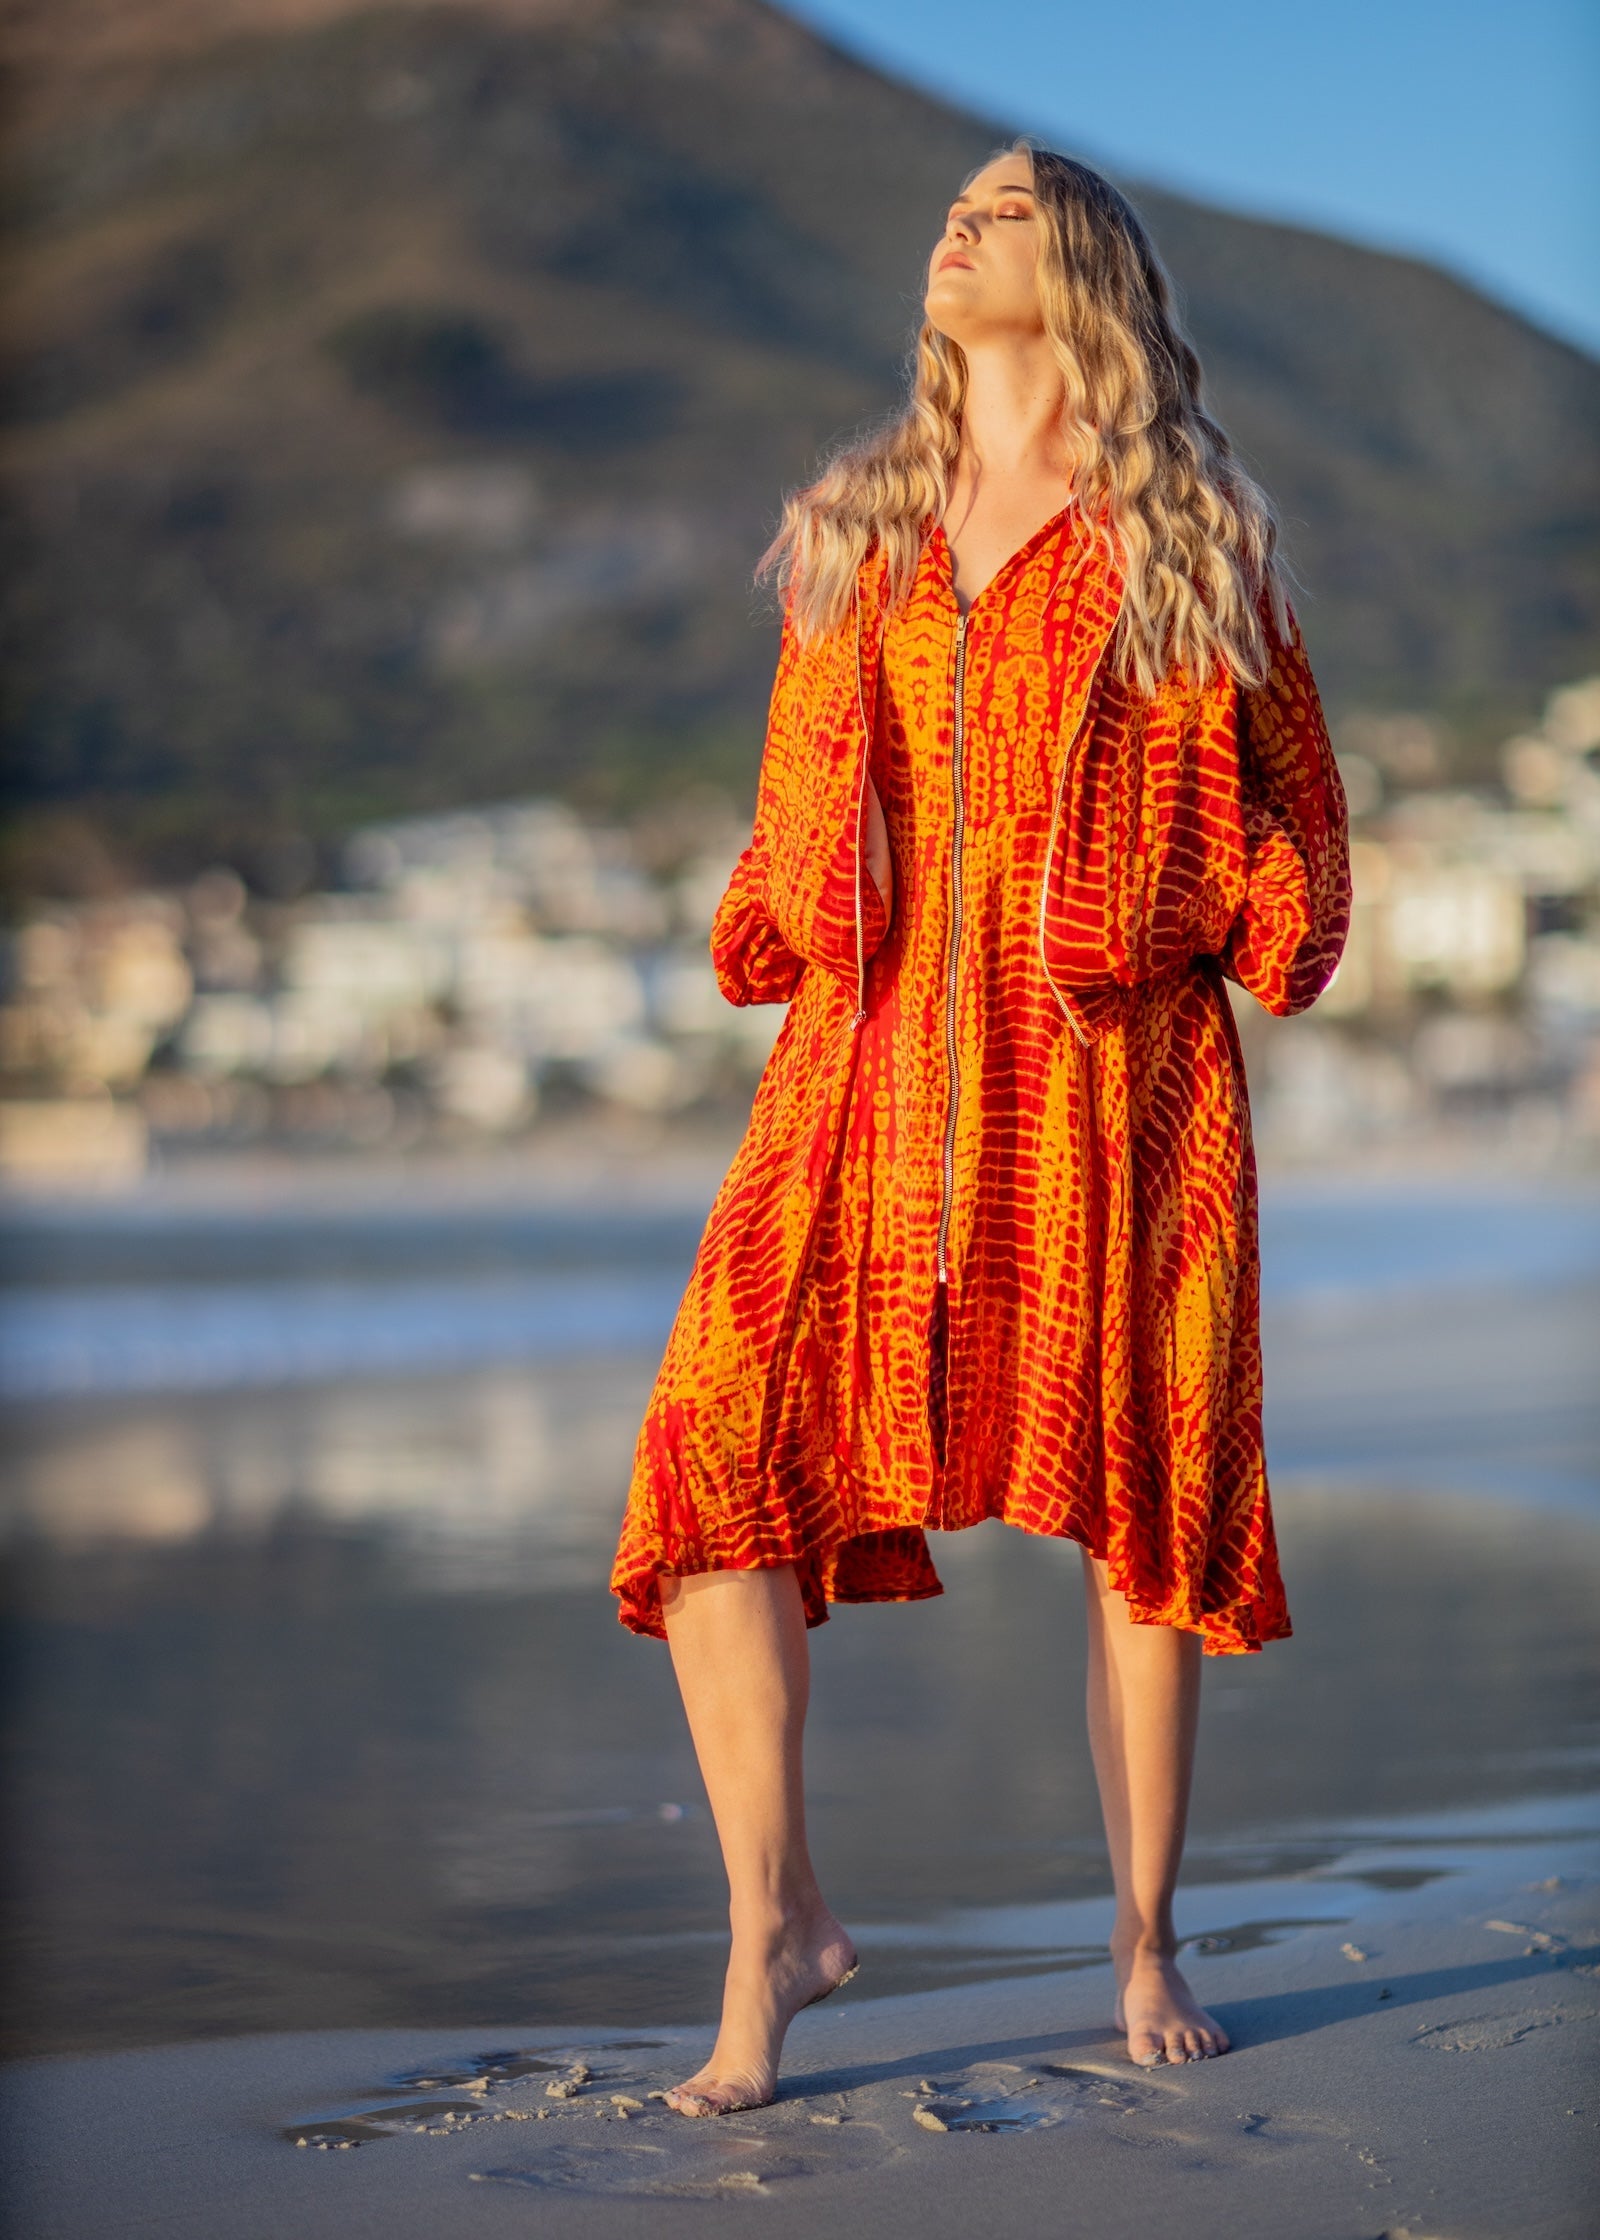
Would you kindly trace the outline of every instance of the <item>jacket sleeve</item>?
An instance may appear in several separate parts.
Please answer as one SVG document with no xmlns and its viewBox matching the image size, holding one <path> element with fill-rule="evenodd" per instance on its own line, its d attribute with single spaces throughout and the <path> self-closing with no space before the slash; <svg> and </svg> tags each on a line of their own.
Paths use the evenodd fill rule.
<svg viewBox="0 0 1600 2240">
<path fill-rule="evenodd" d="M 1223 950 L 1223 970 L 1274 1015 L 1288 1016 L 1309 1007 L 1333 976 L 1348 930 L 1351 902 L 1347 804 L 1300 633 L 1291 610 L 1287 637 L 1271 636 L 1272 666 L 1262 687 L 1241 695 L 1239 734 L 1242 815 L 1249 854 L 1246 890 Z"/>
<path fill-rule="evenodd" d="M 728 1002 L 739 1005 L 789 1001 L 797 987 L 806 965 L 784 942 L 764 902 L 764 853 L 755 839 L 740 856 L 713 918 L 709 946 L 719 988 Z"/>
<path fill-rule="evenodd" d="M 855 697 L 855 647 L 853 631 L 817 649 L 802 649 L 786 618 L 768 720 L 751 843 L 741 854 L 713 918 L 710 947 L 719 986 L 728 1001 L 741 1005 L 790 1000 L 810 963 L 854 980 L 856 966 L 857 792 L 854 761 L 841 751 Z M 859 872 L 864 956 L 871 957 L 887 931 L 888 913 L 875 883 L 862 865 Z"/>
<path fill-rule="evenodd" d="M 1348 913 L 1344 801 L 1308 667 L 1293 621 L 1287 641 L 1271 636 L 1271 672 L 1260 690 L 1244 694 L 1221 664 L 1203 686 L 1177 675 L 1148 701 L 1109 675 L 1103 682 L 1078 766 L 1070 771 L 1041 903 L 1041 947 L 1058 998 L 1081 1037 L 1089 1042 L 1125 1012 L 1127 991 L 1210 955 L 1272 1010 L 1300 1009 L 1314 998 L 1336 964 Z"/>
</svg>

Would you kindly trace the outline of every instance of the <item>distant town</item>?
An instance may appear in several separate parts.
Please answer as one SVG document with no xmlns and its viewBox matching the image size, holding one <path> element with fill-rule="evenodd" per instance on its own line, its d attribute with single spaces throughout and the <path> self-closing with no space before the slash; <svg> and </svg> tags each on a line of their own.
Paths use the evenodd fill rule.
<svg viewBox="0 0 1600 2240">
<path fill-rule="evenodd" d="M 239 1146 L 364 1153 L 535 1138 L 554 1116 L 611 1109 L 687 1121 L 742 1111 L 782 1021 L 781 1006 L 734 1008 L 720 998 L 706 948 L 711 916 L 748 830 L 728 803 L 712 797 L 668 850 L 628 828 L 591 823 L 554 798 L 519 801 L 362 828 L 345 844 L 337 889 L 272 902 L 220 865 L 179 888 L 33 907 L 6 935 L 0 1025 L 0 1177 L 11 1189 L 126 1187 L 155 1166 Z M 1600 676 L 1553 692 L 1537 727 L 1504 743 L 1497 788 L 1450 785 L 1443 733 L 1425 716 L 1373 716 L 1346 723 L 1336 741 L 1352 812 L 1355 908 L 1349 944 L 1334 983 L 1309 1015 L 1276 1023 L 1238 996 L 1260 1144 L 1269 1158 L 1318 1162 L 1442 1137 L 1540 1160 L 1600 1164 Z"/>
</svg>

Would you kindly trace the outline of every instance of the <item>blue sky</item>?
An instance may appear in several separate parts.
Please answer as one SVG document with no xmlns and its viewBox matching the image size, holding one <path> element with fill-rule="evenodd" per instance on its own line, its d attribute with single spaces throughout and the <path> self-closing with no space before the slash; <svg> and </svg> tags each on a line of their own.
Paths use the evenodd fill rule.
<svg viewBox="0 0 1600 2240">
<path fill-rule="evenodd" d="M 879 65 L 1085 157 L 1236 210 L 1304 222 L 1360 241 L 1428 256 L 1565 337 L 1600 355 L 1600 10 L 1595 0 L 1351 0 L 1319 8 L 1249 0 L 1141 0 L 1137 9 L 1071 0 L 784 0 L 789 10 Z"/>
</svg>

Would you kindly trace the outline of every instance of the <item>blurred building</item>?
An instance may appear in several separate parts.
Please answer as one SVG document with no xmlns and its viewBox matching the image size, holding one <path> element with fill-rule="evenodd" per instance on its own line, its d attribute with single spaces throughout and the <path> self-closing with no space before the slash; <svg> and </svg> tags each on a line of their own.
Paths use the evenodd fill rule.
<svg viewBox="0 0 1600 2240">
<path fill-rule="evenodd" d="M 1260 1134 L 1269 1153 L 1318 1158 L 1430 1134 L 1459 1144 L 1589 1155 L 1600 1148 L 1600 677 L 1553 693 L 1539 728 L 1504 745 L 1499 789 L 1449 787 L 1436 727 L 1419 717 L 1373 718 L 1340 731 L 1340 758 L 1351 806 L 1354 903 L 1349 940 L 1335 979 L 1312 1012 L 1290 1022 L 1245 1019 Z"/>
<path fill-rule="evenodd" d="M 782 1021 L 780 1007 L 729 1007 L 718 993 L 707 950 L 708 925 L 748 829 L 724 800 L 687 803 L 666 829 L 595 824 L 556 800 L 519 801 L 369 827 L 350 836 L 336 889 L 284 905 L 252 898 L 235 872 L 220 866 L 178 891 L 39 909 L 6 937 L 0 1021 L 0 1170 L 16 1181 L 123 1184 L 155 1154 L 263 1141 L 352 1147 L 516 1136 L 562 1110 L 738 1116 Z M 1278 1159 L 1322 1159 L 1440 1138 L 1586 1157 L 1600 1150 L 1600 677 L 1552 694 L 1539 727 L 1505 743 L 1499 787 L 1452 787 L 1444 734 L 1425 716 L 1357 717 L 1337 739 L 1352 812 L 1355 902 L 1350 939 L 1334 983 L 1309 1015 L 1278 1023 L 1239 996 L 1261 1147 Z"/>
</svg>

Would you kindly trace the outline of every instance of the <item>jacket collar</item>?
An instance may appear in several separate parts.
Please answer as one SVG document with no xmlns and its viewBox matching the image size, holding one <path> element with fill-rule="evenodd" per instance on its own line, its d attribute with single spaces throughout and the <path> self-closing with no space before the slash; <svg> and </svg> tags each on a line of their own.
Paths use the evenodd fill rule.
<svg viewBox="0 0 1600 2240">
<path fill-rule="evenodd" d="M 1124 589 L 1123 572 L 1110 553 L 1103 530 L 1106 517 L 1103 510 L 1094 520 L 1089 548 L 1083 556 L 1079 608 L 1085 626 L 1077 633 L 1073 676 L 1065 681 L 1063 713 L 1071 716 L 1071 729 L 1076 727 L 1120 615 Z M 872 736 L 878 693 L 882 644 L 889 615 L 887 560 L 876 543 L 860 563 L 851 614 L 845 626 L 855 641 L 859 657 L 858 714 L 869 741 Z"/>
</svg>

